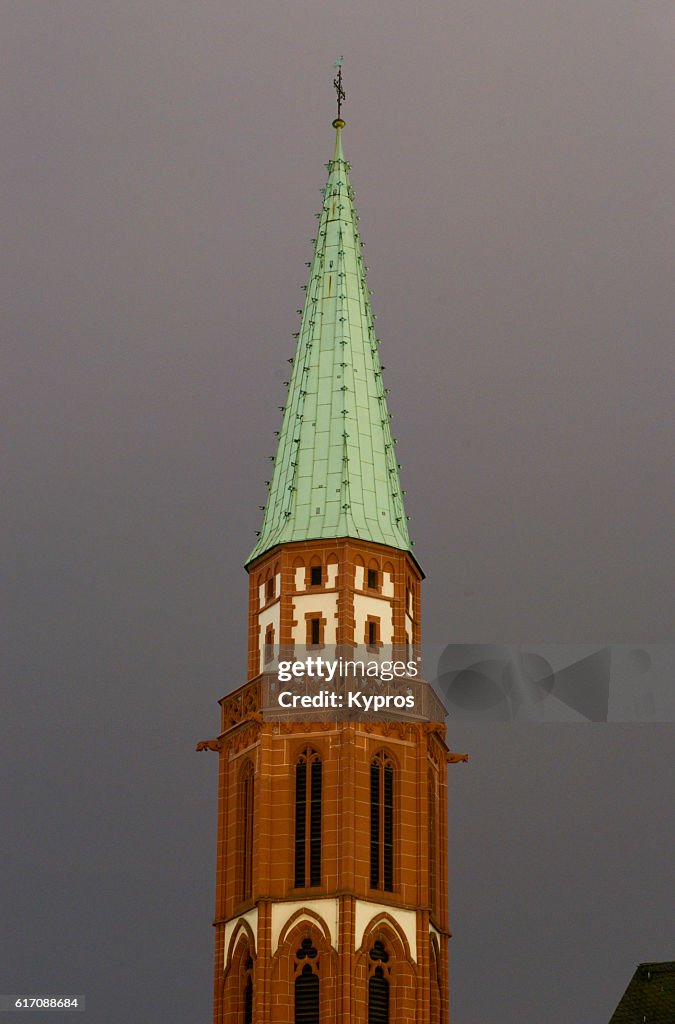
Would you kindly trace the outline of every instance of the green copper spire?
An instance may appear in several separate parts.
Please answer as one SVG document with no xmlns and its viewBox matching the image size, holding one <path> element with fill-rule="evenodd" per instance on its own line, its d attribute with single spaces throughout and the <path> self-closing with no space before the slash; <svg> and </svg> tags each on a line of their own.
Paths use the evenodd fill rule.
<svg viewBox="0 0 675 1024">
<path fill-rule="evenodd" d="M 322 538 L 352 537 L 409 551 L 410 545 L 378 349 L 351 187 L 341 139 L 344 120 L 335 119 L 336 139 L 321 211 L 289 388 L 259 541 L 247 563 L 279 544 Z"/>
</svg>

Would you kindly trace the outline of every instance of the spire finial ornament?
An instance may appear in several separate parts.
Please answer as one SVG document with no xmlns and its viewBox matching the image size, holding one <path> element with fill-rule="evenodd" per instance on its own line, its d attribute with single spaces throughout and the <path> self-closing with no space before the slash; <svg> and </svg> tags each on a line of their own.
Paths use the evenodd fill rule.
<svg viewBox="0 0 675 1024">
<path fill-rule="evenodd" d="M 341 116 L 341 109 L 342 103 L 345 99 L 345 93 L 342 84 L 342 65 L 344 58 L 342 54 L 333 64 L 333 67 L 337 69 L 337 74 L 333 82 L 337 95 L 337 117 L 333 122 L 333 127 L 340 128 L 344 127 L 345 123 Z"/>
</svg>

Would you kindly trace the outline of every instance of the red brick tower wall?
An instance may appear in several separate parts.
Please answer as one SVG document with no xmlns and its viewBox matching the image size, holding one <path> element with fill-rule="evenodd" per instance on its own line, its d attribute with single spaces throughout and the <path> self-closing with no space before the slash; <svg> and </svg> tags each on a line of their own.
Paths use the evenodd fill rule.
<svg viewBox="0 0 675 1024">
<path fill-rule="evenodd" d="M 420 569 L 407 552 L 348 539 L 286 545 L 270 551 L 250 566 L 249 681 L 221 701 L 222 717 L 219 739 L 219 776 L 214 1015 L 215 1024 L 245 1024 L 248 1013 L 256 1024 L 295 1024 L 295 1002 L 318 991 L 320 1023 L 368 1024 L 368 999 L 388 1001 L 388 1020 L 440 1024 L 448 1022 L 447 755 L 443 723 L 399 720 L 334 722 L 265 721 L 260 710 L 265 633 L 274 625 L 274 645 L 291 645 L 303 632 L 305 611 L 321 612 L 330 641 L 348 645 L 363 642 L 364 616 L 381 620 L 382 642 L 400 645 L 420 643 Z M 320 877 L 299 883 L 296 876 L 297 764 L 313 760 L 321 763 Z M 391 773 L 393 832 L 390 886 L 371 877 L 372 766 L 375 762 Z M 322 566 L 322 584 L 312 586 L 310 567 Z M 368 587 L 368 568 L 377 573 Z"/>
</svg>

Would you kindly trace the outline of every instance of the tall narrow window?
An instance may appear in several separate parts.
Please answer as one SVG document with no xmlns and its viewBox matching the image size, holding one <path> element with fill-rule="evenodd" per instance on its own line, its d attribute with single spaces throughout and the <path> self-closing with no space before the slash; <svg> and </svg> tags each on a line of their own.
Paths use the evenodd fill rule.
<svg viewBox="0 0 675 1024">
<path fill-rule="evenodd" d="M 385 752 L 379 752 L 371 762 L 370 773 L 370 811 L 371 833 L 370 864 L 370 884 L 372 888 L 377 888 L 387 891 L 393 891 L 394 806 L 394 771 L 392 763 Z"/>
<path fill-rule="evenodd" d="M 369 979 L 368 992 L 368 1024 L 389 1024 L 389 984 L 381 967 L 377 967 Z"/>
<path fill-rule="evenodd" d="M 377 964 L 370 975 L 368 986 L 368 1024 L 389 1024 L 389 982 L 385 972 L 389 969 L 384 966 L 390 959 L 382 941 L 377 940 L 370 952 L 370 959 Z"/>
<path fill-rule="evenodd" d="M 246 950 L 246 955 L 242 957 L 241 966 L 241 978 L 240 1001 L 235 1015 L 237 1024 L 253 1024 L 253 960 L 250 954 L 250 950 Z"/>
<path fill-rule="evenodd" d="M 430 768 L 428 774 L 428 845 L 429 867 L 429 886 L 430 902 L 432 913 L 436 910 L 437 902 L 437 833 L 436 810 L 436 783 L 434 771 Z"/>
<path fill-rule="evenodd" d="M 441 1007 L 442 1009 L 440 982 L 439 976 L 437 948 L 433 938 L 430 944 L 431 957 L 430 960 L 430 1008 L 431 1012 L 430 1017 L 431 1024 L 441 1024 Z"/>
<path fill-rule="evenodd" d="M 264 652 L 264 663 L 269 664 L 274 658 L 274 628 L 271 624 L 266 627 L 265 633 Z"/>
<path fill-rule="evenodd" d="M 295 775 L 295 886 L 301 888 L 319 886 L 321 882 L 321 828 L 322 806 L 322 764 L 319 754 L 311 748 L 307 748 L 302 753 L 296 764 Z"/>
<path fill-rule="evenodd" d="M 369 617 L 366 623 L 366 642 L 368 647 L 375 647 L 379 646 L 380 639 L 379 630 L 379 622 L 377 619 Z"/>
<path fill-rule="evenodd" d="M 319 979 L 315 963 L 318 952 L 311 939 L 307 938 L 303 940 L 296 954 L 296 963 L 298 970 L 294 985 L 294 1024 L 319 1024 Z"/>
<path fill-rule="evenodd" d="M 245 766 L 240 777 L 240 845 L 239 886 L 240 895 L 242 900 L 250 898 L 252 891 L 253 840 L 254 830 L 254 774 L 252 762 L 248 761 Z"/>
<path fill-rule="evenodd" d="M 244 995 L 244 1024 L 253 1024 L 253 989 L 250 974 L 247 979 Z"/>
<path fill-rule="evenodd" d="M 326 621 L 321 615 L 319 611 L 305 614 L 306 632 L 306 642 L 307 646 L 318 646 L 324 644 L 324 630 Z"/>
</svg>

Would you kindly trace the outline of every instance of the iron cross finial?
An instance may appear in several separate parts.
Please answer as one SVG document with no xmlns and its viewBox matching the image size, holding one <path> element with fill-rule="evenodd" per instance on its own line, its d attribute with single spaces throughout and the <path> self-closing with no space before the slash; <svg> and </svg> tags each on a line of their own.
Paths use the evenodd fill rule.
<svg viewBox="0 0 675 1024">
<path fill-rule="evenodd" d="M 344 58 L 342 55 L 333 63 L 333 67 L 337 69 L 337 74 L 333 82 L 337 95 L 337 119 L 341 120 L 341 109 L 342 103 L 345 99 L 345 93 L 342 84 L 342 65 Z"/>
</svg>

